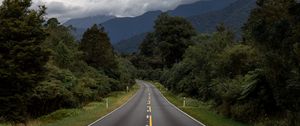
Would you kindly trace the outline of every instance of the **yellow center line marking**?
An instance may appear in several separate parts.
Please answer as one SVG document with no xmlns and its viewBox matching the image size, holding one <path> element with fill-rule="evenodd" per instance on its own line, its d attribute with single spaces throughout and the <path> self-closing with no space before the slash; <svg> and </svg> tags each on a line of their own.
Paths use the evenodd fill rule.
<svg viewBox="0 0 300 126">
<path fill-rule="evenodd" d="M 149 125 L 150 126 L 152 126 L 152 116 L 150 114 Z"/>
</svg>

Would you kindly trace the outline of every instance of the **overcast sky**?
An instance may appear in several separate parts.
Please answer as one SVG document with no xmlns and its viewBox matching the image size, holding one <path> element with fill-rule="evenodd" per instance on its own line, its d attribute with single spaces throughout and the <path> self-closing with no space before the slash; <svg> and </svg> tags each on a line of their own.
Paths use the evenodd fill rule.
<svg viewBox="0 0 300 126">
<path fill-rule="evenodd" d="M 48 13 L 47 17 L 57 17 L 62 22 L 72 18 L 77 18 L 90 16 L 101 15 L 112 15 L 120 17 L 128 17 L 137 16 L 142 14 L 148 11 L 156 10 L 160 10 L 164 11 L 168 10 L 173 9 L 179 5 L 189 3 L 200 0 L 33 0 L 35 6 L 43 4 L 48 8 L 47 13 Z M 0 0 L 2 4 L 3 0 Z"/>
</svg>

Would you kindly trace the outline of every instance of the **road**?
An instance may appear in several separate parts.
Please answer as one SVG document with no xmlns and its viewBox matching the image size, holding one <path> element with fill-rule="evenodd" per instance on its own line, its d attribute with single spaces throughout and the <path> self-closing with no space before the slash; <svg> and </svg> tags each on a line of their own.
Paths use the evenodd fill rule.
<svg viewBox="0 0 300 126">
<path fill-rule="evenodd" d="M 89 125 L 92 126 L 204 126 L 199 123 L 195 121 L 183 113 L 181 112 L 168 102 L 166 100 L 161 94 L 158 89 L 157 89 L 151 84 L 147 82 L 143 81 L 136 81 L 141 87 L 133 98 L 128 101 L 125 105 L 99 120 Z"/>
</svg>

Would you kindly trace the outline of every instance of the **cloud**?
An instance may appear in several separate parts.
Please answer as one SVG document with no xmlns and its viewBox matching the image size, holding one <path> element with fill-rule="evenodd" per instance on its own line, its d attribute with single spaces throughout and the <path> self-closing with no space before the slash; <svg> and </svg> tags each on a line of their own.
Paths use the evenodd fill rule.
<svg viewBox="0 0 300 126">
<path fill-rule="evenodd" d="M 131 17 L 140 15 L 148 11 L 159 10 L 165 11 L 170 10 L 175 8 L 179 5 L 194 2 L 199 0 L 33 0 L 33 6 L 36 7 L 39 5 L 46 5 L 47 9 L 47 17 L 55 17 L 59 19 L 59 20 L 63 22 L 69 19 L 74 18 L 78 18 L 90 16 L 103 15 L 112 15 L 120 17 Z M 4 0 L 0 0 L 1 2 Z"/>
</svg>

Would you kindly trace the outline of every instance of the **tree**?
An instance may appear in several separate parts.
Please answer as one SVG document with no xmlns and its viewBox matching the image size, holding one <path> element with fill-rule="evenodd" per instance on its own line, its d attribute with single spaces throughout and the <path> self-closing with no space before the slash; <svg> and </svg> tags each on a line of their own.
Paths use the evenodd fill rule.
<svg viewBox="0 0 300 126">
<path fill-rule="evenodd" d="M 80 48 L 85 54 L 85 61 L 90 65 L 94 67 L 99 69 L 104 68 L 102 69 L 108 70 L 113 69 L 117 67 L 117 62 L 116 62 L 114 54 L 113 49 L 108 36 L 106 32 L 105 34 L 104 28 L 101 26 L 94 25 L 85 32 L 82 39 L 80 44 Z"/>
<path fill-rule="evenodd" d="M 182 60 L 182 56 L 187 48 L 192 45 L 191 38 L 196 35 L 196 32 L 192 25 L 186 20 L 180 17 L 174 17 L 170 16 L 166 13 L 162 13 L 155 22 L 154 31 L 147 34 L 146 38 L 143 41 L 139 48 L 139 53 L 135 56 L 131 58 L 131 61 L 139 68 L 144 70 L 140 70 L 142 78 L 146 78 L 159 79 L 160 74 L 163 68 L 168 68 L 172 67 L 174 63 L 178 63 Z M 143 75 L 152 75 L 147 77 Z"/>
<path fill-rule="evenodd" d="M 271 85 L 274 97 L 275 97 L 277 105 L 281 108 L 293 111 L 300 109 L 299 104 L 300 100 L 294 97 L 299 97 L 300 95 L 299 93 L 294 94 L 290 92 L 300 91 L 298 87 L 300 82 L 295 77 L 299 74 L 300 70 L 299 63 L 300 63 L 297 59 L 297 54 L 294 50 L 299 44 L 299 37 L 300 39 L 299 30 L 300 23 L 299 20 L 299 4 L 294 0 L 280 0 L 276 1 L 270 0 L 257 0 L 258 8 L 252 11 L 249 19 L 244 28 L 244 30 L 248 39 L 252 39 L 254 41 L 250 41 L 253 46 L 257 47 L 264 57 L 264 61 L 263 61 L 265 73 L 268 81 Z"/>
<path fill-rule="evenodd" d="M 141 55 L 149 57 L 154 56 L 155 51 L 157 46 L 157 41 L 156 43 L 154 33 L 148 33 L 140 46 L 139 49 L 140 50 L 139 55 Z"/>
<path fill-rule="evenodd" d="M 47 28 L 55 28 L 59 26 L 60 24 L 60 23 L 57 18 L 50 18 L 45 25 Z"/>
<path fill-rule="evenodd" d="M 190 22 L 189 22 L 185 19 L 181 17 L 174 17 L 170 16 L 166 13 L 162 13 L 155 22 L 155 27 L 154 25 L 155 30 L 154 32 L 156 39 L 158 43 L 158 48 L 160 52 L 160 54 L 165 66 L 170 67 L 175 63 L 178 63 L 182 58 L 182 56 L 187 48 L 192 44 L 190 41 L 191 37 L 196 35 L 196 32 Z"/>
<path fill-rule="evenodd" d="M 253 10 L 248 21 L 244 27 L 245 37 L 249 40 L 248 44 L 253 46 L 257 48 L 263 56 L 263 66 L 264 76 L 266 76 L 266 81 L 270 86 L 271 94 L 275 100 L 276 105 L 280 110 L 286 112 L 295 114 L 288 120 L 294 120 L 294 122 L 289 123 L 288 125 L 296 125 L 295 121 L 298 116 L 294 113 L 300 112 L 300 87 L 300 80 L 299 82 L 300 69 L 299 65 L 300 63 L 297 57 L 299 57 L 298 53 L 300 36 L 299 28 L 300 24 L 299 20 L 300 14 L 299 12 L 300 4 L 293 0 L 279 0 L 275 1 L 271 0 L 257 0 L 258 8 Z"/>
<path fill-rule="evenodd" d="M 28 116 L 27 107 L 29 98 L 32 93 L 33 89 L 39 85 L 39 84 L 44 78 L 46 71 L 44 66 L 48 60 L 48 52 L 41 49 L 40 45 L 45 39 L 46 35 L 42 26 L 44 21 L 43 16 L 45 13 L 45 7 L 40 7 L 40 10 L 36 11 L 29 8 L 31 5 L 31 0 L 4 0 L 2 5 L 0 8 L 0 74 L 0 117 L 3 117 L 7 121 L 17 123 L 21 122 L 24 123 Z"/>
<path fill-rule="evenodd" d="M 148 33 L 146 37 L 143 41 L 139 48 L 140 51 L 137 58 L 138 58 L 137 61 L 134 61 L 132 62 L 136 64 L 136 66 L 142 69 L 158 69 L 163 67 L 162 59 L 161 58 L 159 53 L 160 53 L 159 49 L 158 48 L 158 43 L 156 40 L 155 34 L 151 32 L 152 33 Z"/>
</svg>

